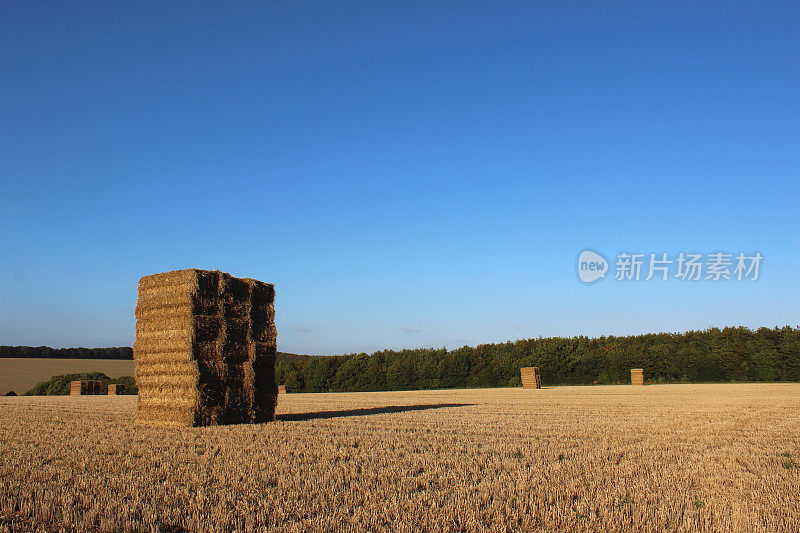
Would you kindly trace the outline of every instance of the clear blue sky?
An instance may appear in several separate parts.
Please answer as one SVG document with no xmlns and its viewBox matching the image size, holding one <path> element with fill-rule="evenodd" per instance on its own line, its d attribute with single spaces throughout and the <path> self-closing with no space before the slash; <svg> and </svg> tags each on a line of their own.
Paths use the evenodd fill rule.
<svg viewBox="0 0 800 533">
<path fill-rule="evenodd" d="M 146 274 L 188 267 L 211 268 L 275 283 L 279 350 L 326 354 L 421 346 L 456 346 L 538 336 L 679 331 L 729 325 L 800 325 L 800 7 L 799 3 L 491 2 L 402 2 L 193 2 L 1 3 L 0 15 L 0 345 L 103 346 L 132 344 L 137 280 Z M 618 252 L 760 252 L 764 257 L 758 282 L 614 281 L 612 276 L 587 286 L 577 279 L 576 258 L 586 247 L 601 252 L 613 263 Z"/>
</svg>

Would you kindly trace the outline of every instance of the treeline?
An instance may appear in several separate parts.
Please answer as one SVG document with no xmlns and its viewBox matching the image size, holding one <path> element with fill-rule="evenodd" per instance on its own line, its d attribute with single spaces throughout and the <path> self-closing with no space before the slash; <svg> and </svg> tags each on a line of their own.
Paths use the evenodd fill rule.
<svg viewBox="0 0 800 533">
<path fill-rule="evenodd" d="M 37 347 L 21 346 L 0 346 L 0 358 L 55 358 L 129 360 L 133 360 L 133 351 L 131 347 L 89 348 L 52 348 L 44 346 Z M 295 360 L 304 360 L 315 356 L 278 352 L 278 359 Z"/>
<path fill-rule="evenodd" d="M 107 394 L 109 384 L 122 384 L 126 387 L 124 394 L 132 395 L 138 393 L 135 379 L 131 376 L 125 376 L 117 378 L 110 378 L 104 374 L 99 372 L 87 372 L 85 373 L 76 373 L 53 376 L 47 381 L 41 382 L 25 393 L 26 396 L 57 395 L 68 395 L 70 392 L 70 385 L 71 381 L 84 380 L 95 380 L 101 382 L 101 394 Z"/>
<path fill-rule="evenodd" d="M 129 360 L 133 359 L 133 352 L 131 347 L 91 348 L 54 348 L 43 346 L 38 347 L 18 346 L 0 346 L 0 358 L 52 358 L 75 359 L 104 359 Z"/>
<path fill-rule="evenodd" d="M 646 382 L 800 381 L 800 327 L 787 327 L 773 329 L 761 328 L 755 331 L 743 327 L 617 337 L 540 338 L 454 349 L 383 350 L 369 355 L 365 353 L 317 358 L 300 361 L 277 361 L 275 380 L 293 392 L 368 391 L 432 389 L 445 388 L 520 386 L 519 368 L 527 366 L 539 366 L 543 385 L 630 383 L 630 368 L 644 368 Z"/>
</svg>

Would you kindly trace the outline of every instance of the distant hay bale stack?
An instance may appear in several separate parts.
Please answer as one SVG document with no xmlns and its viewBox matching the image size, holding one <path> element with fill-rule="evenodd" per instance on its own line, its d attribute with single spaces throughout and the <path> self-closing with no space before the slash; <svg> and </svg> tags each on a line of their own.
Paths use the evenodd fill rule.
<svg viewBox="0 0 800 533">
<path fill-rule="evenodd" d="M 125 385 L 123 384 L 109 384 L 108 387 L 108 395 L 124 395 L 125 393 Z"/>
<path fill-rule="evenodd" d="M 279 385 L 278 388 L 278 394 L 286 394 L 287 392 L 287 386 L 285 385 Z"/>
<path fill-rule="evenodd" d="M 138 396 L 137 418 L 144 421 L 157 421 L 189 426 L 200 426 L 235 423 L 256 423 L 274 420 L 277 395 L 274 373 L 277 352 L 274 319 L 274 286 L 257 280 L 233 277 L 223 272 L 190 269 L 145 276 L 139 281 L 134 350 Z"/>
<path fill-rule="evenodd" d="M 70 395 L 100 395 L 101 381 L 89 380 L 70 381 Z"/>
<path fill-rule="evenodd" d="M 631 369 L 631 385 L 644 385 L 644 380 L 643 369 L 639 368 L 640 369 Z"/>
<path fill-rule="evenodd" d="M 524 388 L 541 389 L 541 381 L 538 367 L 524 367 L 520 369 L 521 375 L 522 387 Z"/>
</svg>

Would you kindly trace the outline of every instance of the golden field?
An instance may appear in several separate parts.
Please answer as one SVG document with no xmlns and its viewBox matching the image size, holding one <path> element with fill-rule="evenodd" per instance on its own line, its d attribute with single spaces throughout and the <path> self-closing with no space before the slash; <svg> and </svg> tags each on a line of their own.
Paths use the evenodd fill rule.
<svg viewBox="0 0 800 533">
<path fill-rule="evenodd" d="M 23 394 L 42 381 L 46 381 L 56 375 L 96 371 L 101 372 L 112 378 L 123 376 L 132 376 L 134 372 L 134 360 L 86 359 L 30 358 L 0 358 L 0 395 L 4 395 L 9 391 L 14 391 L 18 394 Z"/>
<path fill-rule="evenodd" d="M 176 429 L 135 424 L 136 397 L 24 397 L 0 399 L 0 531 L 340 531 L 674 531 L 799 532 L 800 523 L 800 384 L 728 384 L 577 387 L 280 395 L 278 407 L 279 421 L 270 424 Z"/>
</svg>

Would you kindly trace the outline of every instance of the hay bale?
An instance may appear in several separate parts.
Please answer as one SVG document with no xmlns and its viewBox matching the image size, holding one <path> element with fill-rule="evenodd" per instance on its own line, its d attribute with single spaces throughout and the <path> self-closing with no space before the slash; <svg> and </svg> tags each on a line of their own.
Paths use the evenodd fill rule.
<svg viewBox="0 0 800 533">
<path fill-rule="evenodd" d="M 640 369 L 631 369 L 631 385 L 644 385 L 644 380 L 643 369 L 639 368 Z"/>
<path fill-rule="evenodd" d="M 278 394 L 286 394 L 287 392 L 287 386 L 285 385 L 279 385 L 278 388 Z"/>
<path fill-rule="evenodd" d="M 101 385 L 100 381 L 92 380 L 78 380 L 70 382 L 70 395 L 100 395 Z"/>
<path fill-rule="evenodd" d="M 125 384 L 109 384 L 107 394 L 110 395 L 125 395 Z"/>
<path fill-rule="evenodd" d="M 277 352 L 274 319 L 274 286 L 257 280 L 233 277 L 223 272 L 191 269 L 146 276 L 139 281 L 134 350 L 138 396 L 137 418 L 146 421 L 159 421 L 188 426 L 201 426 L 234 423 L 273 421 L 278 394 L 274 379 L 274 369 Z"/>
<path fill-rule="evenodd" d="M 541 389 L 541 381 L 538 367 L 524 367 L 520 369 L 521 376 L 522 386 L 524 388 Z"/>
</svg>

